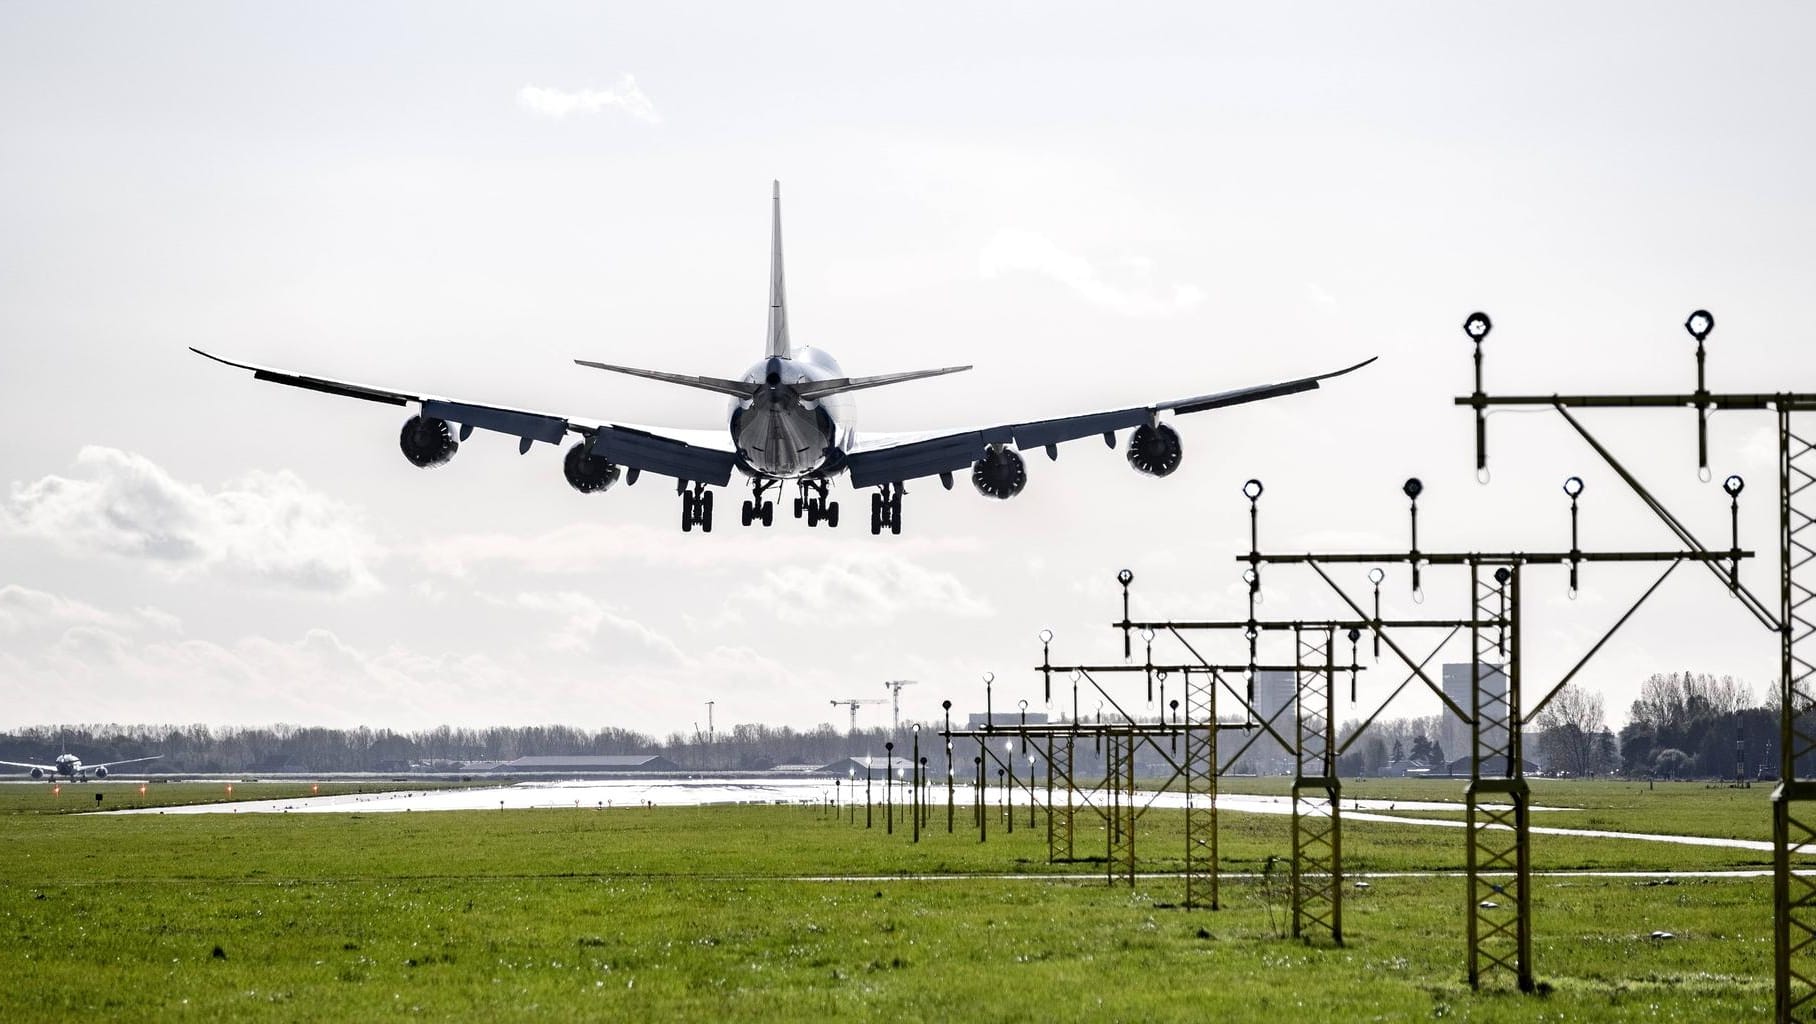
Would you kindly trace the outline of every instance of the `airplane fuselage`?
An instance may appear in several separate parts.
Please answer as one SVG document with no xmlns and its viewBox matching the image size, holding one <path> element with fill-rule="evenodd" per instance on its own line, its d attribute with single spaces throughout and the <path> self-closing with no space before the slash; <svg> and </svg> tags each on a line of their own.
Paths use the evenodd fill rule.
<svg viewBox="0 0 1816 1024">
<path fill-rule="evenodd" d="M 817 400 L 801 400 L 787 386 L 843 378 L 844 372 L 830 354 L 811 348 L 800 348 L 786 357 L 774 356 L 752 365 L 741 379 L 765 387 L 749 399 L 732 399 L 729 412 L 729 428 L 742 470 L 751 476 L 773 479 L 792 479 L 837 472 L 854 441 L 855 402 L 850 395 L 833 395 Z"/>
</svg>

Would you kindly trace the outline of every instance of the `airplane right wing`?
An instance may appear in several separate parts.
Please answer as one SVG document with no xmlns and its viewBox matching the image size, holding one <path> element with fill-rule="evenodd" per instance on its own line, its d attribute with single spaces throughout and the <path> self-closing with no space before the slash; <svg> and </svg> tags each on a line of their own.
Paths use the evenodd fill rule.
<svg viewBox="0 0 1816 1024">
<path fill-rule="evenodd" d="M 591 454 L 629 469 L 721 486 L 729 482 L 736 458 L 727 432 L 670 429 L 574 418 L 495 405 L 458 401 L 416 391 L 363 384 L 237 362 L 191 347 L 191 351 L 225 365 L 253 371 L 254 378 L 318 392 L 396 406 L 419 405 L 423 416 L 459 425 L 459 439 L 464 441 L 475 427 L 518 437 L 520 452 L 527 452 L 533 442 L 558 443 L 570 432 L 587 437 Z"/>
<path fill-rule="evenodd" d="M 858 488 L 958 472 L 969 468 L 981 458 L 989 446 L 1013 444 L 1018 450 L 1045 448 L 1056 457 L 1057 444 L 1098 434 L 1113 444 L 1115 431 L 1152 424 L 1161 412 L 1184 414 L 1212 410 L 1317 389 L 1322 381 L 1353 372 L 1375 361 L 1374 357 L 1339 370 L 1293 380 L 1159 402 L 1151 405 L 951 432 L 881 435 L 862 438 L 845 462 L 852 486 Z"/>
</svg>

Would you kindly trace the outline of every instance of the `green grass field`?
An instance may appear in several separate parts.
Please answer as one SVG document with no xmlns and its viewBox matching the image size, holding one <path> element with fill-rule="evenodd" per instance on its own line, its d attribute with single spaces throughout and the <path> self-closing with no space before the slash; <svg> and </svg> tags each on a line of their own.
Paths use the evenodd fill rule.
<svg viewBox="0 0 1816 1024">
<path fill-rule="evenodd" d="M 1047 864 L 1044 827 L 1028 830 L 1025 805 L 1012 836 L 995 814 L 982 844 L 962 804 L 950 835 L 939 803 L 918 846 L 903 827 L 893 835 L 812 809 L 768 807 L 291 815 L 110 816 L 38 812 L 37 796 L 0 791 L 0 1020 L 480 1019 L 1238 1020 L 1717 1021 L 1766 1019 L 1771 1009 L 1770 878 L 1535 877 L 1535 959 L 1542 994 L 1520 995 L 1502 975 L 1479 994 L 1465 985 L 1461 830 L 1355 821 L 1344 826 L 1346 872 L 1439 872 L 1429 877 L 1375 877 L 1367 890 L 1346 890 L 1344 946 L 1292 941 L 1283 878 L 1260 876 L 1266 858 L 1291 853 L 1286 817 L 1223 815 L 1223 910 L 1183 911 L 1180 878 L 1142 878 L 1133 889 L 1103 884 L 1100 863 Z M 1582 809 L 1541 816 L 1541 824 L 1631 823 L 1642 831 L 1767 836 L 1767 791 L 1542 783 L 1540 801 Z M 1535 870 L 1716 869 L 1769 867 L 1765 853 L 1598 839 L 1535 836 Z M 1182 868 L 1182 814 L 1154 810 L 1141 818 L 1137 846 L 1143 872 Z M 1425 781 L 1404 799 L 1456 796 L 1462 787 Z M 1079 830 L 1079 854 L 1098 852 L 1104 839 L 1098 825 Z M 1345 794 L 1399 799 L 1367 782 Z M 170 800 L 213 798 L 170 787 Z"/>
</svg>

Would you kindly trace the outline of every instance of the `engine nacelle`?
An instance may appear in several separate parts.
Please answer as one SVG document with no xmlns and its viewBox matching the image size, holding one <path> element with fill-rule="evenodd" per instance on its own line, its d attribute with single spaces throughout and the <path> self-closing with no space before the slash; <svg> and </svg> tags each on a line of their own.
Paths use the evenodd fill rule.
<svg viewBox="0 0 1816 1024">
<path fill-rule="evenodd" d="M 407 459 L 418 468 L 429 468 L 439 466 L 450 460 L 460 447 L 452 427 L 446 420 L 418 415 L 406 421 L 400 434 L 400 448 Z"/>
<path fill-rule="evenodd" d="M 30 777 L 34 780 L 40 780 L 44 778 L 45 773 L 43 769 L 34 767 L 30 771 Z"/>
<path fill-rule="evenodd" d="M 1127 449 L 1127 458 L 1131 466 L 1142 473 L 1159 477 L 1168 476 L 1177 469 L 1182 459 L 1182 443 L 1176 431 L 1168 425 L 1157 424 L 1138 427 L 1132 434 Z"/>
<path fill-rule="evenodd" d="M 103 779 L 107 778 L 109 773 L 107 767 L 98 767 L 93 769 L 95 774 L 98 779 Z"/>
<path fill-rule="evenodd" d="M 569 449 L 564 460 L 564 474 L 567 481 L 574 489 L 582 493 L 592 493 L 606 490 L 616 483 L 620 475 L 620 467 L 602 458 L 591 455 L 589 449 L 590 441 L 582 440 Z"/>
<path fill-rule="evenodd" d="M 971 475 L 973 485 L 981 495 L 1005 500 L 1015 496 L 1023 490 L 1027 480 L 1024 460 L 1018 453 L 1002 445 L 993 445 L 987 449 L 986 455 L 975 464 Z"/>
</svg>

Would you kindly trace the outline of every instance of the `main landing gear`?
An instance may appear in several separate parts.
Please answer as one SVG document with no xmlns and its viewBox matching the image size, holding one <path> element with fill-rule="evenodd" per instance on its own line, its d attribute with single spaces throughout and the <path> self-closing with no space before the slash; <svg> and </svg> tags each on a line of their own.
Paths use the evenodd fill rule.
<svg viewBox="0 0 1816 1024">
<path fill-rule="evenodd" d="M 879 534 L 886 528 L 893 534 L 899 535 L 901 531 L 902 497 L 906 488 L 900 483 L 882 485 L 871 497 L 870 529 L 873 535 Z"/>
<path fill-rule="evenodd" d="M 681 525 L 684 532 L 691 531 L 694 525 L 699 525 L 703 532 L 711 532 L 712 526 L 713 494 L 705 485 L 697 482 L 677 481 L 677 493 L 681 495 L 682 513 Z"/>
<path fill-rule="evenodd" d="M 837 528 L 839 521 L 839 503 L 828 499 L 828 485 L 826 479 L 804 478 L 799 482 L 800 494 L 794 501 L 793 511 L 796 518 L 806 517 L 809 527 L 825 522 L 829 527 Z"/>
<path fill-rule="evenodd" d="M 747 527 L 758 520 L 766 527 L 773 525 L 774 506 L 772 501 L 763 499 L 764 492 L 775 485 L 774 481 L 755 479 L 752 484 L 753 492 L 752 498 L 743 502 L 741 510 L 742 525 Z"/>
</svg>

